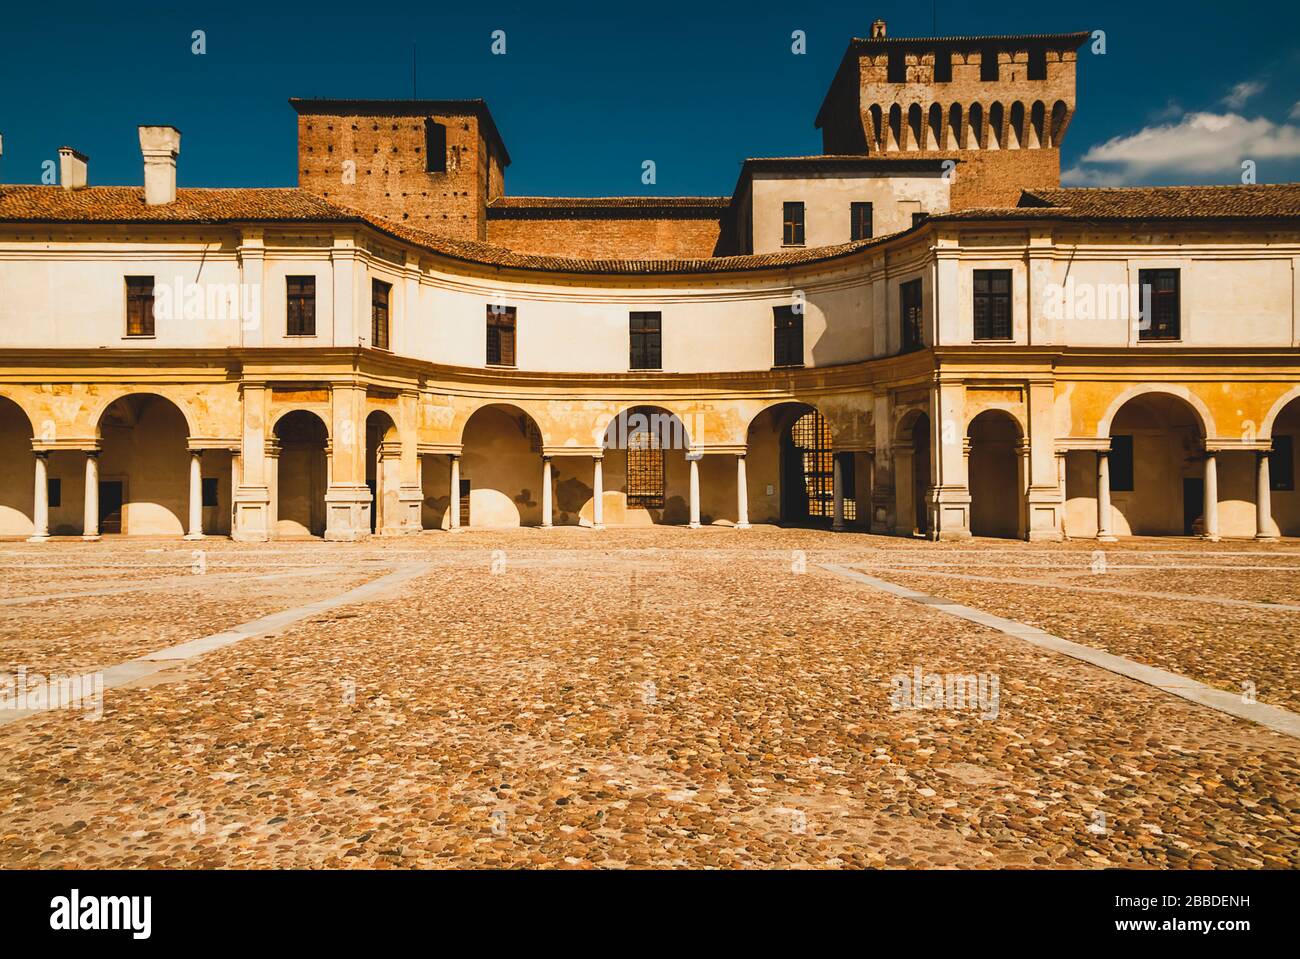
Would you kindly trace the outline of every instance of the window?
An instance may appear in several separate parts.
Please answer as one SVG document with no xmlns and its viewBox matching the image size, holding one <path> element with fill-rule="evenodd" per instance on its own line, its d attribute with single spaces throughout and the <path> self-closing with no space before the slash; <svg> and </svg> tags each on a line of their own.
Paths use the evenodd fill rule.
<svg viewBox="0 0 1300 959">
<path fill-rule="evenodd" d="M 57 508 L 61 507 L 61 479 L 55 478 L 47 478 L 47 503 L 49 508 Z"/>
<path fill-rule="evenodd" d="M 911 223 L 912 227 L 916 227 L 925 222 L 928 218 L 929 214 L 926 212 L 913 212 L 911 216 Z"/>
<path fill-rule="evenodd" d="M 287 334 L 291 336 L 314 336 L 316 332 L 315 311 L 315 276 L 290 276 L 286 278 L 287 300 Z"/>
<path fill-rule="evenodd" d="M 447 168 L 446 127 L 432 119 L 425 119 L 425 137 L 426 171 L 432 173 L 445 173 Z"/>
<path fill-rule="evenodd" d="M 665 498 L 665 476 L 663 451 L 654 433 L 647 428 L 629 434 L 627 441 L 627 507 L 652 508 L 663 509 Z"/>
<path fill-rule="evenodd" d="M 1028 73 L 1028 79 L 1032 81 L 1047 80 L 1047 64 L 1046 49 L 1041 47 L 1029 50 Z"/>
<path fill-rule="evenodd" d="M 661 314 L 657 312 L 631 312 L 629 322 L 630 350 L 629 368 L 633 370 L 661 370 Z"/>
<path fill-rule="evenodd" d="M 155 335 L 154 294 L 154 277 L 150 276 L 126 276 L 126 296 L 127 336 L 151 337 Z"/>
<path fill-rule="evenodd" d="M 489 366 L 516 367 L 516 307 L 490 304 L 487 307 L 487 350 L 486 361 Z"/>
<path fill-rule="evenodd" d="M 981 52 L 980 67 L 980 81 L 997 81 L 999 77 L 998 52 L 994 49 L 986 49 Z"/>
<path fill-rule="evenodd" d="M 919 349 L 923 347 L 922 330 L 922 286 L 920 278 L 899 284 L 902 351 L 905 352 Z"/>
<path fill-rule="evenodd" d="M 1295 489 L 1294 476 L 1294 458 L 1293 435 L 1274 435 L 1271 449 L 1269 453 L 1270 489 L 1276 491 L 1291 491 Z"/>
<path fill-rule="evenodd" d="M 842 498 L 843 502 L 843 518 L 847 521 L 857 521 L 856 480 L 856 458 L 854 453 L 850 452 L 837 454 L 840 465 Z"/>
<path fill-rule="evenodd" d="M 774 307 L 774 367 L 794 367 L 803 365 L 803 315 L 792 306 Z"/>
<path fill-rule="evenodd" d="M 872 202 L 851 202 L 851 240 L 871 239 L 873 233 L 873 213 Z"/>
<path fill-rule="evenodd" d="M 1139 271 L 1139 292 L 1143 322 L 1139 325 L 1139 340 L 1178 340 L 1180 336 L 1180 270 L 1175 269 L 1148 269 Z M 1146 315 L 1149 297 L 1150 316 Z"/>
<path fill-rule="evenodd" d="M 803 202 L 785 202 L 783 214 L 783 245 L 803 245 L 805 241 L 805 207 Z"/>
<path fill-rule="evenodd" d="M 935 51 L 934 58 L 934 82 L 939 83 L 946 83 L 952 81 L 952 55 L 951 50 L 942 48 Z"/>
<path fill-rule="evenodd" d="M 390 318 L 389 306 L 390 302 L 391 285 L 378 280 L 372 280 L 372 311 L 371 344 L 374 348 L 389 350 Z"/>
<path fill-rule="evenodd" d="M 218 506 L 218 479 L 214 477 L 206 477 L 201 479 L 201 502 L 203 507 L 214 507 Z"/>
<path fill-rule="evenodd" d="M 904 51 L 892 50 L 888 53 L 887 70 L 887 83 L 905 83 L 907 78 L 906 67 L 906 57 Z"/>
<path fill-rule="evenodd" d="M 1126 492 L 1134 490 L 1133 435 L 1113 435 L 1111 439 L 1111 450 L 1109 459 L 1110 487 L 1112 491 Z"/>
<path fill-rule="evenodd" d="M 1009 340 L 1012 336 L 1011 300 L 1011 270 L 974 270 L 974 339 L 979 340 Z"/>
</svg>

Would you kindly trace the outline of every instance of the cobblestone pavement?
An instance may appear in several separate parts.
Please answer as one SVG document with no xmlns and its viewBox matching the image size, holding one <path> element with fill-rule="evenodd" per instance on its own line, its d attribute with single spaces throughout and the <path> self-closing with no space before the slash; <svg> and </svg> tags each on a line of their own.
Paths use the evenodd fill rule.
<svg viewBox="0 0 1300 959">
<path fill-rule="evenodd" d="M 0 727 L 0 865 L 10 867 L 861 867 L 1294 867 L 1300 864 L 1300 742 L 818 569 L 836 562 L 1226 687 L 1254 680 L 1261 700 L 1297 708 L 1297 611 L 1149 597 L 1151 593 L 1296 604 L 1300 545 L 1134 539 L 1106 548 L 1106 572 L 1095 572 L 1095 544 L 934 544 L 816 530 L 469 531 L 353 544 L 204 542 L 200 576 L 189 543 L 0 544 L 0 670 L 95 668 L 336 594 L 408 563 L 429 563 L 429 571 L 391 591 L 176 665 L 131 687 L 107 690 L 100 721 L 63 709 Z M 973 676 L 970 700 L 955 703 L 952 683 L 938 702 L 898 698 L 915 675 Z M 1039 582 L 1040 586 L 934 576 L 933 572 Z M 1047 583 L 1104 587 L 1120 593 L 1068 592 Z"/>
</svg>

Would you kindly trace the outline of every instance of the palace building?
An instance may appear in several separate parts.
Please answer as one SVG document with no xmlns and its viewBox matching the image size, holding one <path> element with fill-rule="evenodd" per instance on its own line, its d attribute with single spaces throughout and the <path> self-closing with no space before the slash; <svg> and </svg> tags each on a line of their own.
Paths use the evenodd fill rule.
<svg viewBox="0 0 1300 959">
<path fill-rule="evenodd" d="M 250 541 L 308 535 L 337 540 L 471 526 L 817 523 L 908 536 L 1049 539 L 1159 534 L 1269 538 L 1300 533 L 1295 440 L 1300 433 L 1300 184 L 1157 188 L 1061 189 L 1059 152 L 1075 109 L 1075 60 L 1087 34 L 896 38 L 877 20 L 867 38 L 851 40 L 817 115 L 822 155 L 746 159 L 731 197 L 520 197 L 506 194 L 507 146 L 482 100 L 291 100 L 298 127 L 298 188 L 177 189 L 181 134 L 170 126 L 139 127 L 144 185 L 93 186 L 84 154 L 62 147 L 59 185 L 0 185 L 0 536 L 36 539 L 125 535 L 227 536 Z"/>
</svg>

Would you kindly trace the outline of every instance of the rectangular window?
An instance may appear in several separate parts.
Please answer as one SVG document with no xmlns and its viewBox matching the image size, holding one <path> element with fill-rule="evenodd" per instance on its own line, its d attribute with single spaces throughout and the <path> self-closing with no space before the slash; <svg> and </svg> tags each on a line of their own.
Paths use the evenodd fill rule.
<svg viewBox="0 0 1300 959">
<path fill-rule="evenodd" d="M 857 240 L 870 239 L 873 234 L 873 208 L 871 202 L 851 202 L 851 240 Z"/>
<path fill-rule="evenodd" d="M 1047 62 L 1046 49 L 1040 47 L 1029 50 L 1028 73 L 1028 79 L 1032 81 L 1041 81 L 1047 79 Z"/>
<path fill-rule="evenodd" d="M 994 49 L 986 49 L 981 52 L 980 67 L 980 81 L 997 81 L 999 77 L 998 52 Z"/>
<path fill-rule="evenodd" d="M 887 83 L 905 83 L 907 78 L 906 63 L 906 56 L 903 51 L 893 50 L 888 53 L 887 68 Z"/>
<path fill-rule="evenodd" d="M 899 285 L 902 352 L 906 352 L 921 349 L 923 345 L 922 328 L 922 283 L 919 278 Z"/>
<path fill-rule="evenodd" d="M 218 479 L 215 477 L 206 477 L 201 479 L 201 501 L 203 507 L 214 507 L 218 506 Z"/>
<path fill-rule="evenodd" d="M 795 367 L 803 365 L 804 357 L 803 330 L 803 315 L 792 306 L 774 307 L 774 367 Z"/>
<path fill-rule="evenodd" d="M 372 312 L 371 345 L 376 348 L 385 350 L 389 349 L 390 320 L 390 301 L 391 285 L 378 280 L 372 280 Z"/>
<path fill-rule="evenodd" d="M 1295 489 L 1294 474 L 1294 456 L 1293 435 L 1274 435 L 1269 455 L 1270 489 L 1276 491 L 1291 491 Z"/>
<path fill-rule="evenodd" d="M 486 363 L 491 366 L 516 367 L 516 307 L 490 304 L 487 307 L 487 350 Z"/>
<path fill-rule="evenodd" d="M 856 460 L 856 455 L 852 451 L 838 454 L 841 470 L 841 477 L 843 504 L 843 519 L 851 522 L 857 520 L 856 481 L 856 474 L 855 470 Z"/>
<path fill-rule="evenodd" d="M 637 431 L 627 437 L 627 507 L 663 509 L 665 502 L 665 478 L 663 450 L 659 447 L 654 434 L 648 431 Z"/>
<path fill-rule="evenodd" d="M 916 227 L 925 222 L 929 215 L 927 212 L 914 212 L 911 216 L 911 223 L 912 227 Z"/>
<path fill-rule="evenodd" d="M 950 49 L 937 49 L 934 55 L 934 82 L 939 83 L 946 83 L 952 81 L 952 55 Z"/>
<path fill-rule="evenodd" d="M 975 270 L 973 286 L 974 336 L 975 340 L 1009 340 L 1012 336 L 1011 298 L 1011 270 Z"/>
<path fill-rule="evenodd" d="M 127 276 L 125 280 L 126 286 L 126 296 L 127 336 L 151 337 L 155 335 L 154 294 L 155 279 L 151 276 Z"/>
<path fill-rule="evenodd" d="M 288 276 L 286 280 L 287 302 L 287 334 L 291 336 L 314 336 L 316 332 L 315 301 L 315 286 L 316 278 L 312 276 Z"/>
<path fill-rule="evenodd" d="M 631 312 L 629 320 L 630 354 L 629 366 L 630 370 L 661 370 L 661 314 L 657 312 Z"/>
<path fill-rule="evenodd" d="M 1180 272 L 1177 268 L 1167 269 L 1147 269 L 1139 271 L 1139 285 L 1140 309 L 1145 312 L 1149 300 L 1150 316 L 1143 315 L 1139 330 L 1139 340 L 1180 340 Z"/>
<path fill-rule="evenodd" d="M 425 138 L 426 172 L 435 173 L 445 173 L 447 169 L 446 127 L 430 118 L 425 120 Z"/>
<path fill-rule="evenodd" d="M 1112 491 L 1129 492 L 1134 490 L 1134 470 L 1133 435 L 1113 435 L 1111 439 L 1111 450 L 1109 458 L 1110 487 Z"/>
<path fill-rule="evenodd" d="M 783 213 L 783 245 L 803 245 L 805 241 L 805 207 L 804 202 L 784 202 Z"/>
<path fill-rule="evenodd" d="M 49 508 L 57 508 L 61 507 L 61 479 L 55 478 L 47 478 L 47 502 Z"/>
</svg>

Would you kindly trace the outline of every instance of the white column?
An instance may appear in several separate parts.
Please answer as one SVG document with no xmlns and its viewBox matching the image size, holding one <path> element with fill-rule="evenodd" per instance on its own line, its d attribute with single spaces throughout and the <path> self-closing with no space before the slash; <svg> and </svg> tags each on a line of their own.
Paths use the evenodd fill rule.
<svg viewBox="0 0 1300 959">
<path fill-rule="evenodd" d="M 552 487 L 552 469 L 551 456 L 543 456 L 542 520 L 541 524 L 543 528 L 549 528 L 553 526 Z"/>
<path fill-rule="evenodd" d="M 83 527 L 83 540 L 92 541 L 99 540 L 98 493 L 98 450 L 88 450 L 86 454 L 85 469 L 84 508 Z"/>
<path fill-rule="evenodd" d="M 1281 533 L 1273 519 L 1271 508 L 1270 471 L 1269 457 L 1267 452 L 1258 452 L 1257 457 L 1257 531 L 1256 538 L 1262 540 L 1273 540 L 1278 538 Z"/>
<path fill-rule="evenodd" d="M 1061 494 L 1061 531 L 1063 538 L 1069 539 L 1065 521 L 1067 509 L 1066 480 L 1067 469 L 1066 452 L 1058 449 L 1055 454 L 1056 458 L 1058 486 Z"/>
<path fill-rule="evenodd" d="M 737 529 L 746 529 L 750 528 L 748 513 L 747 482 L 746 453 L 737 453 L 737 512 L 738 518 Z"/>
<path fill-rule="evenodd" d="M 1203 538 L 1210 541 L 1214 542 L 1219 540 L 1218 502 L 1217 479 L 1217 454 L 1212 451 L 1207 451 L 1204 472 Z"/>
<path fill-rule="evenodd" d="M 833 506 L 832 529 L 838 531 L 844 530 L 844 508 L 842 464 L 840 455 L 832 452 L 833 480 Z"/>
<path fill-rule="evenodd" d="M 34 533 L 27 541 L 32 542 L 45 542 L 48 538 L 49 519 L 48 514 L 48 451 L 38 450 L 35 454 L 34 489 Z"/>
<path fill-rule="evenodd" d="M 689 486 L 689 528 L 700 528 L 699 477 L 698 467 L 699 459 L 697 454 L 689 453 L 688 458 L 690 475 Z"/>
<path fill-rule="evenodd" d="M 593 456 L 593 528 L 597 530 L 604 529 L 603 516 L 603 456 Z"/>
<path fill-rule="evenodd" d="M 1112 516 L 1110 492 L 1109 450 L 1097 450 L 1097 540 L 1105 542 L 1112 542 L 1116 541 L 1111 528 Z"/>
<path fill-rule="evenodd" d="M 202 523 L 202 487 L 201 450 L 190 450 L 188 533 L 183 537 L 187 540 L 198 540 L 203 538 Z"/>
<path fill-rule="evenodd" d="M 450 463 L 450 474 L 449 529 L 454 530 L 460 528 L 460 485 L 459 456 L 452 453 L 449 457 Z"/>
</svg>

